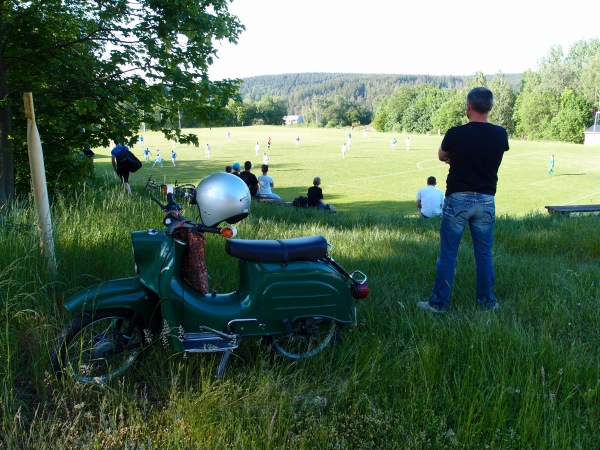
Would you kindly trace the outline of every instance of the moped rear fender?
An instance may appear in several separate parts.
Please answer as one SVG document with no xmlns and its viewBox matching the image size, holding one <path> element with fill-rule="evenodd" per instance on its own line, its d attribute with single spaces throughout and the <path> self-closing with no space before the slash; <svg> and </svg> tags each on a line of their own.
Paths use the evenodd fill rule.
<svg viewBox="0 0 600 450">
<path fill-rule="evenodd" d="M 154 332 L 159 329 L 161 322 L 161 316 L 158 296 L 143 285 L 137 277 L 131 277 L 112 280 L 96 284 L 80 291 L 65 302 L 66 309 L 72 312 L 91 312 L 102 309 L 125 309 L 135 311 L 140 315 L 143 321 L 143 326 Z"/>
<path fill-rule="evenodd" d="M 286 264 L 240 261 L 240 288 L 239 292 L 242 318 L 255 317 L 267 326 L 262 329 L 268 331 L 281 329 L 283 320 L 293 321 L 300 318 L 317 316 L 330 318 L 340 323 L 351 323 L 355 321 L 355 310 L 349 287 L 341 275 L 332 267 L 321 261 L 299 261 Z"/>
</svg>

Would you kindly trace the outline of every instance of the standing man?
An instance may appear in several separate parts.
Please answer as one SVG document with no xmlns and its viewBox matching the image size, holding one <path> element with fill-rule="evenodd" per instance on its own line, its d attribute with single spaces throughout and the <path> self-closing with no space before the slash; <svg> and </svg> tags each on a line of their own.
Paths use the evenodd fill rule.
<svg viewBox="0 0 600 450">
<path fill-rule="evenodd" d="M 173 149 L 171 155 L 171 159 L 174 167 L 175 165 L 176 167 L 176 157 L 177 155 L 175 151 Z"/>
<path fill-rule="evenodd" d="M 438 216 L 441 216 L 444 197 L 444 193 L 436 187 L 437 182 L 435 177 L 431 176 L 427 178 L 427 187 L 421 188 L 417 194 L 417 207 L 420 211 L 421 217 L 426 218 L 430 218 Z"/>
<path fill-rule="evenodd" d="M 346 143 L 343 143 L 341 148 L 341 152 L 344 159 L 346 157 L 346 153 L 347 149 Z"/>
<path fill-rule="evenodd" d="M 207 159 L 210 159 L 211 148 L 209 144 L 207 143 L 205 146 L 205 155 Z"/>
<path fill-rule="evenodd" d="M 151 152 L 148 147 L 144 150 L 145 162 L 148 163 L 150 162 L 150 158 Z"/>
<path fill-rule="evenodd" d="M 410 149 L 411 142 L 410 141 L 410 137 L 407 137 L 405 141 L 406 150 L 409 151 Z"/>
<path fill-rule="evenodd" d="M 127 153 L 131 150 L 126 146 L 121 144 L 119 139 L 114 139 L 115 147 L 111 151 L 111 160 L 113 168 L 115 172 L 121 180 L 124 187 L 126 191 L 129 195 L 132 195 L 130 186 L 128 180 L 130 172 L 129 168 L 127 164 Z"/>
<path fill-rule="evenodd" d="M 257 141 L 255 148 L 255 154 L 258 158 L 260 151 L 260 146 L 258 142 Z"/>
<path fill-rule="evenodd" d="M 508 134 L 504 128 L 488 123 L 488 114 L 493 105 L 493 93 L 485 87 L 477 87 L 467 93 L 466 106 L 467 124 L 450 128 L 445 135 L 438 152 L 439 159 L 450 165 L 447 181 L 447 186 L 440 232 L 440 255 L 436 263 L 436 274 L 432 293 L 428 301 L 419 301 L 418 306 L 424 310 L 439 313 L 446 312 L 450 306 L 450 298 L 455 272 L 455 265 L 461 238 L 468 224 L 472 238 L 476 269 L 476 280 L 475 299 L 481 309 L 486 310 L 496 309 L 499 305 L 493 292 L 495 275 L 492 257 L 493 232 L 495 220 L 495 207 L 494 196 L 496 192 L 498 170 L 505 151 L 509 151 Z"/>
</svg>

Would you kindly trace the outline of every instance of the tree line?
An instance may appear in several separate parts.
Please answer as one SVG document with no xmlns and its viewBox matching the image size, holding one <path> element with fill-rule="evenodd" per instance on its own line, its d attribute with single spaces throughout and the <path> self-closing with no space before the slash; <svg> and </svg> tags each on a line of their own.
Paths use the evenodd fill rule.
<svg viewBox="0 0 600 450">
<path fill-rule="evenodd" d="M 488 86 L 495 94 L 495 105 L 489 120 L 505 127 L 514 138 L 536 140 L 548 140 L 583 143 L 585 129 L 592 125 L 600 101 L 600 39 L 578 40 L 565 55 L 560 46 L 553 46 L 538 63 L 538 70 L 517 74 L 498 74 L 490 76 L 479 72 L 470 77 L 450 76 L 329 74 L 294 74 L 254 77 L 243 80 L 240 93 L 245 100 L 228 104 L 230 123 L 239 125 L 256 123 L 279 124 L 274 114 L 274 121 L 265 120 L 264 105 L 277 105 L 278 111 L 285 110 L 285 114 L 303 114 L 306 125 L 330 127 L 371 124 L 376 130 L 414 133 L 445 132 L 448 128 L 465 122 L 465 98 L 467 90 L 475 86 Z"/>
</svg>

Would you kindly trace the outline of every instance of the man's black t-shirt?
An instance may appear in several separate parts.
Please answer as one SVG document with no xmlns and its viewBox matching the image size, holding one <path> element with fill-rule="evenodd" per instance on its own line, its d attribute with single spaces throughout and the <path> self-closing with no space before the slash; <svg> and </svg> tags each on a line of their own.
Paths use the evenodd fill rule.
<svg viewBox="0 0 600 450">
<path fill-rule="evenodd" d="M 252 172 L 248 171 L 244 171 L 239 174 L 240 178 L 245 182 L 249 189 L 250 193 L 252 197 L 256 196 L 256 195 L 258 188 L 258 180 L 257 178 Z"/>
<path fill-rule="evenodd" d="M 485 122 L 470 122 L 466 124 L 449 129 L 445 135 L 441 145 L 442 150 L 450 154 L 450 169 L 447 177 L 446 196 L 456 192 L 470 191 L 495 196 L 497 183 L 497 173 L 505 151 L 509 151 L 508 136 L 505 128 Z"/>
</svg>

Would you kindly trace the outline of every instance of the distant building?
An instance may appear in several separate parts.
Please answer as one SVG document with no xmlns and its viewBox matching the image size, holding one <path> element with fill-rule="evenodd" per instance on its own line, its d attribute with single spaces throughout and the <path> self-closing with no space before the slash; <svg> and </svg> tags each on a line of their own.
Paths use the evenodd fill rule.
<svg viewBox="0 0 600 450">
<path fill-rule="evenodd" d="M 584 145 L 600 145 L 600 111 L 597 111 L 595 118 L 594 125 L 584 131 Z"/>
<path fill-rule="evenodd" d="M 303 123 L 303 116 L 301 115 L 287 115 L 289 116 L 284 116 L 283 118 L 285 125 L 299 125 Z"/>
</svg>

